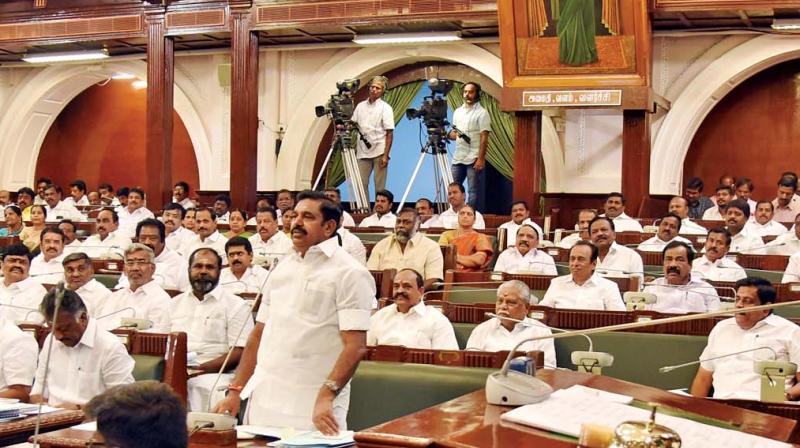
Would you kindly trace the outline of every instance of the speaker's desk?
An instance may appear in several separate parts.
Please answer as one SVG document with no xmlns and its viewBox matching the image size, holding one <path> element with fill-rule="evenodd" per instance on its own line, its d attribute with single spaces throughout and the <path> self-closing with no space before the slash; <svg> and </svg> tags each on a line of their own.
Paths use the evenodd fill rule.
<svg viewBox="0 0 800 448">
<path fill-rule="evenodd" d="M 0 446 L 5 446 L 26 441 L 34 432 L 37 418 L 33 416 L 22 419 L 3 423 L 0 423 Z M 84 413 L 80 411 L 66 410 L 62 410 L 44 414 L 43 413 L 40 426 L 40 433 L 42 433 L 79 424 L 84 418 Z"/>
<path fill-rule="evenodd" d="M 406 447 L 497 447 L 528 446 L 561 448 L 577 446 L 574 439 L 526 426 L 500 421 L 500 415 L 514 408 L 487 404 L 484 391 L 480 390 L 441 404 L 356 433 L 355 439 L 358 447 L 371 448 Z M 618 380 L 603 376 L 596 376 L 570 371 L 544 369 L 538 372 L 537 376 L 559 390 L 576 384 L 631 396 L 640 401 L 658 403 L 679 413 L 683 411 L 722 422 L 722 426 L 733 426 L 742 431 L 782 441 L 797 443 L 800 438 L 797 429 L 798 421 L 752 411 L 709 400 L 678 395 L 659 389 Z"/>
</svg>

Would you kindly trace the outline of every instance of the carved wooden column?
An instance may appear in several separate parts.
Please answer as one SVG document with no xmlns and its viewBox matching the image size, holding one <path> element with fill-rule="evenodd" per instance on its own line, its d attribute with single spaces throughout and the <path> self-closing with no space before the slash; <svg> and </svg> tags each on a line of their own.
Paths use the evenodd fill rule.
<svg viewBox="0 0 800 448">
<path fill-rule="evenodd" d="M 165 36 L 164 9 L 155 9 L 146 12 L 145 21 L 148 33 L 147 64 L 148 68 L 147 83 L 147 114 L 146 153 L 147 181 L 146 185 L 147 205 L 149 209 L 157 211 L 171 200 L 172 188 L 173 97 L 174 87 L 174 66 L 173 39 Z"/>
<path fill-rule="evenodd" d="M 626 208 L 630 216 L 637 216 L 643 199 L 649 198 L 650 158 L 651 147 L 648 118 L 648 112 L 644 110 L 625 110 L 623 114 L 623 130 L 621 184 L 622 192 L 626 198 Z"/>
<path fill-rule="evenodd" d="M 258 120 L 258 52 L 259 46 L 257 34 L 251 31 L 250 26 L 251 17 L 249 1 L 237 5 L 231 4 L 231 96 L 230 191 L 233 204 L 247 210 L 255 210 L 257 185 L 257 142 Z"/>
<path fill-rule="evenodd" d="M 523 111 L 516 113 L 513 179 L 513 199 L 526 201 L 533 214 L 539 214 L 539 201 L 541 194 L 541 178 L 542 168 L 541 147 L 542 111 Z"/>
</svg>

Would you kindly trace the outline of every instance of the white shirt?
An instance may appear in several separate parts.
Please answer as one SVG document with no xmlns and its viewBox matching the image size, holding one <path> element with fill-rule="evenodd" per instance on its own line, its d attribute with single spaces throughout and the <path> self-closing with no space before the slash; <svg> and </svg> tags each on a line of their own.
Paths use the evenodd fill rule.
<svg viewBox="0 0 800 448">
<path fill-rule="evenodd" d="M 800 241 L 795 232 L 788 232 L 777 237 L 772 241 L 765 246 L 767 246 L 764 250 L 767 254 L 776 255 L 784 255 L 789 256 L 799 251 L 800 251 Z"/>
<path fill-rule="evenodd" d="M 46 222 L 51 223 L 57 223 L 64 219 L 69 219 L 76 222 L 87 222 L 87 217 L 80 212 L 74 205 L 66 203 L 63 201 L 59 201 L 52 209 L 49 205 L 44 204 L 47 211 Z"/>
<path fill-rule="evenodd" d="M 557 271 L 554 260 L 549 254 L 535 248 L 530 250 L 523 256 L 516 247 L 509 247 L 500 254 L 493 269 L 495 271 L 513 274 L 524 273 L 529 273 L 541 275 L 557 275 Z"/>
<path fill-rule="evenodd" d="M 368 99 L 356 105 L 352 116 L 352 120 L 357 123 L 361 132 L 364 136 L 371 144 L 371 148 L 367 148 L 360 138 L 356 138 L 357 144 L 357 149 L 356 154 L 359 159 L 374 158 L 383 155 L 385 149 L 386 137 L 386 131 L 394 129 L 395 124 L 393 111 L 391 106 L 380 98 L 371 103 Z"/>
<path fill-rule="evenodd" d="M 52 405 L 63 403 L 83 404 L 112 387 L 135 382 L 132 374 L 134 362 L 121 341 L 114 335 L 98 328 L 96 320 L 90 318 L 81 340 L 73 347 L 68 347 L 56 339 L 52 343 L 52 352 L 50 356 L 50 367 L 46 383 L 47 389 L 43 390 L 47 350 L 41 350 L 35 381 L 30 395 L 41 395 Z M 48 347 L 52 334 L 49 334 L 44 343 L 44 347 Z"/>
<path fill-rule="evenodd" d="M 63 202 L 69 205 L 76 206 L 86 206 L 90 205 L 87 195 L 84 194 L 80 199 L 76 202 L 72 196 L 68 196 L 67 198 L 63 199 Z"/>
<path fill-rule="evenodd" d="M 643 292 L 649 292 L 655 294 L 657 298 L 655 304 L 647 305 L 647 309 L 664 313 L 674 313 L 678 314 L 715 311 L 720 308 L 720 300 L 714 287 L 702 280 L 692 277 L 687 285 L 668 285 L 667 280 L 662 277 L 656 279 L 653 285 L 646 286 Z"/>
<path fill-rule="evenodd" d="M 421 222 L 420 227 L 422 229 L 434 227 L 438 228 L 439 227 L 443 227 L 441 223 L 440 218 L 438 214 L 433 214 L 429 219 L 423 222 Z"/>
<path fill-rule="evenodd" d="M 529 218 L 527 218 L 520 224 L 516 224 L 513 220 L 505 223 L 501 224 L 499 228 L 505 229 L 507 237 L 507 246 L 514 246 L 516 241 L 516 235 L 519 229 L 523 225 L 529 225 L 533 227 L 538 232 L 538 237 L 540 241 L 544 239 L 544 233 L 541 227 Z"/>
<path fill-rule="evenodd" d="M 355 222 L 351 214 L 350 214 L 346 211 L 343 210 L 342 213 L 343 213 L 342 222 L 342 227 L 356 227 Z"/>
<path fill-rule="evenodd" d="M 739 253 L 762 254 L 766 253 L 765 245 L 761 237 L 749 231 L 747 227 L 745 227 L 736 235 L 733 234 L 729 251 Z"/>
<path fill-rule="evenodd" d="M 84 303 L 90 316 L 96 317 L 97 310 L 104 304 L 113 292 L 110 290 L 97 280 L 93 278 L 89 282 L 74 291 L 80 296 Z"/>
<path fill-rule="evenodd" d="M 105 239 L 101 241 L 100 234 L 95 234 L 90 236 L 84 241 L 81 251 L 85 253 L 91 258 L 123 258 L 125 250 L 132 244 L 132 240 L 118 229 L 118 230 L 108 233 Z"/>
<path fill-rule="evenodd" d="M 177 203 L 182 206 L 185 210 L 192 209 L 196 207 L 195 203 L 188 197 L 186 197 L 181 201 Z M 173 202 L 176 202 L 174 198 L 173 197 Z"/>
<path fill-rule="evenodd" d="M 227 256 L 225 252 L 225 245 L 228 239 L 217 230 L 216 230 L 203 241 L 198 233 L 186 240 L 185 250 L 182 254 L 187 260 L 195 250 L 202 248 L 210 248 L 216 251 L 222 258 L 223 264 L 227 264 Z"/>
<path fill-rule="evenodd" d="M 637 276 L 643 280 L 643 262 L 641 256 L 635 250 L 613 242 L 604 258 L 598 258 L 595 270 L 596 273 L 603 276 L 622 277 L 633 275 Z"/>
<path fill-rule="evenodd" d="M 480 134 L 484 131 L 491 131 L 491 120 L 488 113 L 479 102 L 475 102 L 471 107 L 465 103 L 454 111 L 452 123 L 456 127 L 470 138 L 470 144 L 460 137 L 456 139 L 456 147 L 454 152 L 452 162 L 454 164 L 473 164 L 479 155 L 480 143 Z"/>
<path fill-rule="evenodd" d="M 147 319 L 153 323 L 152 332 L 165 333 L 170 332 L 170 324 L 169 305 L 171 298 L 155 281 L 151 281 L 133 291 L 128 287 L 114 291 L 110 297 L 99 307 L 94 316 L 100 328 L 110 331 L 121 326 L 123 318 Z"/>
<path fill-rule="evenodd" d="M 721 214 L 719 210 L 719 206 L 718 205 L 708 209 L 703 213 L 702 220 L 707 221 L 725 221 Z"/>
<path fill-rule="evenodd" d="M 414 306 L 406 313 L 400 313 L 395 304 L 384 307 L 371 316 L 369 330 L 367 334 L 367 345 L 371 346 L 380 345 L 392 345 L 412 348 L 442 350 L 459 350 L 452 324 L 439 310 L 431 306 L 426 306 L 422 300 Z"/>
<path fill-rule="evenodd" d="M 621 297 L 617 284 L 596 274 L 592 275 L 583 285 L 579 285 L 573 281 L 572 274 L 553 278 L 543 298 L 539 305 L 556 308 L 610 310 L 626 311 L 626 308 Z"/>
<path fill-rule="evenodd" d="M 299 429 L 310 429 L 314 427 L 311 419 L 313 407 L 320 387 L 331 371 L 344 346 L 339 331 L 368 331 L 370 324 L 370 313 L 375 295 L 375 284 L 370 272 L 339 247 L 334 237 L 308 249 L 304 257 L 293 251 L 273 270 L 267 284 L 256 321 L 266 324 L 259 346 L 256 367 L 242 394 L 244 398 L 251 397 L 248 414 L 250 424 L 289 426 Z M 349 402 L 349 384 L 344 386 L 334 401 L 333 407 L 346 412 Z M 339 423 L 342 427 L 347 423 L 342 419 Z"/>
<path fill-rule="evenodd" d="M 560 240 L 556 245 L 556 246 L 560 248 L 571 249 L 580 239 L 581 241 L 580 233 L 576 231 L 577 232 L 571 233 Z"/>
<path fill-rule="evenodd" d="M 696 223 L 687 217 L 687 218 L 682 219 L 681 227 L 678 234 L 685 235 L 707 235 L 708 229 Z"/>
<path fill-rule="evenodd" d="M 269 238 L 266 242 L 262 240 L 261 235 L 257 233 L 253 235 L 248 239 L 252 246 L 254 259 L 252 263 L 261 265 L 266 263 L 271 267 L 276 260 L 280 260 L 293 249 L 293 244 L 291 239 L 283 232 L 279 230 Z"/>
<path fill-rule="evenodd" d="M 226 212 L 226 213 L 216 218 L 216 223 L 219 224 L 229 224 L 230 212 Z"/>
<path fill-rule="evenodd" d="M 24 332 L 15 325 L 4 321 L 0 326 L 0 391 L 12 385 L 21 385 L 28 386 L 32 385 L 36 370 L 39 348 L 37 343 L 31 334 Z"/>
<path fill-rule="evenodd" d="M 347 228 L 340 227 L 336 232 L 342 237 L 342 246 L 344 250 L 360 263 L 365 266 L 367 265 L 367 261 L 366 248 L 358 237 L 354 235 Z"/>
<path fill-rule="evenodd" d="M 800 252 L 790 255 L 787 267 L 782 278 L 781 283 L 789 283 L 800 282 Z M 0 288 L 2 288 L 2 284 L 0 284 Z"/>
<path fill-rule="evenodd" d="M 220 275 L 219 284 L 225 290 L 233 294 L 248 293 L 257 293 L 262 285 L 264 280 L 270 272 L 258 265 L 253 265 L 246 268 L 241 278 L 237 279 L 229 267 L 222 270 Z"/>
<path fill-rule="evenodd" d="M 76 238 L 70 243 L 64 246 L 63 254 L 67 255 L 82 251 L 81 247 L 82 245 L 81 241 Z"/>
<path fill-rule="evenodd" d="M 545 325 L 533 319 L 525 317 L 524 322 L 516 323 L 510 332 L 501 323 L 500 319 L 493 318 L 478 325 L 472 332 L 467 342 L 466 349 L 494 352 L 499 351 L 510 351 L 521 341 L 528 338 L 551 335 L 551 330 Z M 534 341 L 529 341 L 520 346 L 519 350 L 526 351 L 538 350 L 544 352 L 544 365 L 548 368 L 556 368 L 556 358 L 553 338 Z"/>
<path fill-rule="evenodd" d="M 373 213 L 373 214 L 366 217 L 359 223 L 359 227 L 381 227 L 393 229 L 396 223 L 396 215 L 391 212 L 389 212 L 379 217 L 377 213 Z"/>
<path fill-rule="evenodd" d="M 669 241 L 664 241 L 660 239 L 658 235 L 656 235 L 643 242 L 638 245 L 637 250 L 645 252 L 662 252 L 666 245 L 674 241 L 678 241 L 686 243 L 690 245 L 693 243 L 685 238 L 678 236 Z"/>
<path fill-rule="evenodd" d="M 773 220 L 769 220 L 766 224 L 761 224 L 754 220 L 747 221 L 745 228 L 751 233 L 760 237 L 769 236 L 779 236 L 787 233 L 788 229 L 782 224 Z"/>
<path fill-rule="evenodd" d="M 448 209 L 439 215 L 439 223 L 441 227 L 448 229 L 454 229 L 458 228 L 458 214 L 451 205 Z M 473 229 L 485 229 L 485 224 L 484 219 L 481 213 L 475 210 L 475 221 L 473 225 Z"/>
<path fill-rule="evenodd" d="M 702 279 L 708 281 L 715 281 L 734 282 L 740 279 L 747 277 L 745 270 L 737 263 L 730 259 L 723 257 L 711 263 L 706 254 L 701 257 L 695 258 L 692 263 L 692 275 L 696 274 Z"/>
<path fill-rule="evenodd" d="M 190 284 L 188 274 L 188 260 L 175 252 L 165 247 L 159 255 L 155 257 L 155 270 L 152 280 L 159 286 L 164 289 L 181 291 L 185 291 L 190 288 Z M 129 287 L 129 282 L 127 276 L 123 273 L 115 287 L 116 289 Z"/>
<path fill-rule="evenodd" d="M 777 315 L 771 314 L 757 323 L 748 330 L 742 330 L 733 317 L 717 323 L 709 334 L 708 343 L 699 359 L 706 359 L 760 347 L 771 347 L 777 354 L 777 360 L 791 362 L 796 364 L 800 363 L 800 326 Z M 775 360 L 772 351 L 764 349 L 727 357 L 711 361 L 703 361 L 700 367 L 713 373 L 714 398 L 734 398 L 754 400 L 760 400 L 761 376 L 754 372 L 754 362 L 760 361 Z M 793 380 L 790 375 L 786 384 L 787 388 Z"/>
<path fill-rule="evenodd" d="M 623 212 L 615 218 L 613 218 L 615 232 L 643 232 L 643 229 L 640 223 Z"/>
<path fill-rule="evenodd" d="M 136 228 L 138 223 L 146 219 L 150 219 L 154 218 L 154 214 L 143 205 L 132 212 L 129 211 L 128 207 L 123 207 L 118 210 L 119 225 L 117 232 L 130 238 L 135 237 Z"/>
<path fill-rule="evenodd" d="M 27 278 L 18 282 L 5 286 L 5 281 L 0 281 L 0 305 L 10 305 L 15 306 L 0 306 L 0 315 L 8 322 L 14 324 L 19 321 L 26 321 L 40 323 L 44 321 L 43 317 L 38 311 L 43 298 L 47 291 L 42 285 L 31 277 Z"/>
<path fill-rule="evenodd" d="M 41 284 L 56 284 L 60 281 L 64 281 L 64 270 L 62 262 L 66 255 L 62 253 L 48 261 L 44 261 L 44 254 L 41 253 L 32 259 L 29 271 L 30 278 Z"/>
<path fill-rule="evenodd" d="M 186 240 L 194 236 L 195 232 L 187 229 L 182 226 L 180 226 L 171 233 L 167 234 L 165 238 L 165 245 L 171 250 L 179 253 L 184 244 Z"/>
</svg>

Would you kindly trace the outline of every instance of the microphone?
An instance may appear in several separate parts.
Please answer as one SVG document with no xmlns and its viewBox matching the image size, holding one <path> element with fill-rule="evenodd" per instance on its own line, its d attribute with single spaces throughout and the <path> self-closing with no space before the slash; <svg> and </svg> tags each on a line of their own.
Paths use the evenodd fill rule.
<svg viewBox="0 0 800 448">
<path fill-rule="evenodd" d="M 132 328 L 138 330 L 150 330 L 153 326 L 153 321 L 146 319 L 136 319 L 136 309 L 132 307 L 128 306 L 99 317 L 96 320 L 104 319 L 128 310 L 133 311 L 133 317 L 120 318 L 120 325 L 115 328 Z"/>
<path fill-rule="evenodd" d="M 659 373 L 667 373 L 672 371 L 678 369 L 689 366 L 699 364 L 703 362 L 724 358 L 741 354 L 761 350 L 770 350 L 773 354 L 773 359 L 777 359 L 777 354 L 773 348 L 767 346 L 763 346 L 750 349 L 744 350 L 736 352 L 725 354 L 713 357 L 694 361 L 676 365 L 665 366 L 658 369 Z"/>
<path fill-rule="evenodd" d="M 60 281 L 56 286 L 53 316 L 49 337 L 49 339 L 45 361 L 44 373 L 42 381 L 42 394 L 41 399 L 38 405 L 34 431 L 33 440 L 33 444 L 35 448 L 39 447 L 38 439 L 40 434 L 42 414 L 42 408 L 44 400 L 44 395 L 46 388 L 53 343 L 57 317 L 61 306 L 65 292 L 64 282 Z"/>
</svg>

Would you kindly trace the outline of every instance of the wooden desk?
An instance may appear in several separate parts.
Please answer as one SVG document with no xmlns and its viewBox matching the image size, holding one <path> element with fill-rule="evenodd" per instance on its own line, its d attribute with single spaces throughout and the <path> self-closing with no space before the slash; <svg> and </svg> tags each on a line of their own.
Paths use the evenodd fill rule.
<svg viewBox="0 0 800 448">
<path fill-rule="evenodd" d="M 29 417 L 24 419 L 4 423 L 0 423 L 0 446 L 4 446 L 24 442 L 34 433 L 35 427 L 36 417 Z M 75 425 L 83 421 L 84 415 L 82 411 L 67 410 L 64 410 L 42 415 L 40 433 L 50 431 Z"/>
<path fill-rule="evenodd" d="M 530 427 L 500 421 L 500 415 L 514 408 L 486 404 L 484 390 L 479 390 L 447 402 L 356 433 L 355 438 L 358 447 L 497 447 L 526 446 L 549 447 L 575 447 L 575 441 L 566 441 L 560 436 Z M 797 421 L 738 408 L 713 401 L 678 395 L 658 389 L 605 377 L 567 371 L 539 370 L 537 376 L 558 390 L 577 384 L 631 396 L 640 401 L 657 402 L 665 406 L 732 423 L 745 432 L 783 441 L 798 441 Z"/>
<path fill-rule="evenodd" d="M 39 444 L 41 448 L 84 448 L 92 446 L 105 446 L 102 436 L 96 432 L 79 430 L 67 428 L 41 435 L 39 438 Z M 239 441 L 236 446 L 242 448 L 265 447 L 268 441 L 263 438 Z M 196 448 L 201 446 L 189 443 L 188 448 Z M 209 445 L 202 445 L 202 448 L 207 448 Z"/>
</svg>

